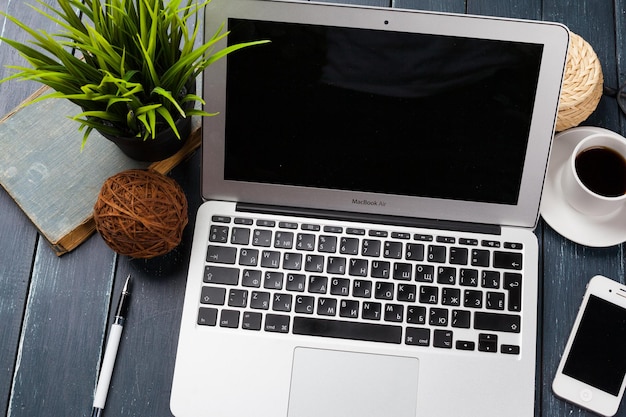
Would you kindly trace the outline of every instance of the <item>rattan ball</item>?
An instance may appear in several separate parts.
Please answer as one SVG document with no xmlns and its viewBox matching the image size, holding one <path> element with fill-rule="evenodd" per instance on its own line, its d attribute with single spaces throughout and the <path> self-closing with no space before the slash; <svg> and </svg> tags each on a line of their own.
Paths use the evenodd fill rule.
<svg viewBox="0 0 626 417">
<path fill-rule="evenodd" d="M 181 241 L 183 230 L 188 222 L 188 205 L 183 190 L 174 180 L 154 171 L 144 170 L 127 170 L 108 178 L 103 184 L 94 208 L 94 218 L 97 230 L 109 247 L 117 253 L 135 258 L 147 259 L 166 254 L 176 247 Z"/>
<path fill-rule="evenodd" d="M 592 47 L 581 36 L 571 32 L 565 71 L 558 112 L 556 131 L 562 131 L 577 126 L 588 118 L 595 110 L 601 98 L 603 90 L 603 77 L 601 64 Z"/>
</svg>

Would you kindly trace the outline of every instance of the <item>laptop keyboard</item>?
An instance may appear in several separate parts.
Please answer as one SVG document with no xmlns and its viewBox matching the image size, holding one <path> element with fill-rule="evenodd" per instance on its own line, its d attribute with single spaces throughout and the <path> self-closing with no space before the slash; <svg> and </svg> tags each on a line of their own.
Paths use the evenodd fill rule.
<svg viewBox="0 0 626 417">
<path fill-rule="evenodd" d="M 211 225 L 197 321 L 198 325 L 276 333 L 306 335 L 469 351 L 478 351 L 518 355 L 520 351 L 523 246 L 519 243 L 472 237 L 466 234 L 432 232 L 420 233 L 408 228 L 404 231 L 386 231 L 382 226 L 374 225 L 369 228 L 356 228 L 325 225 L 314 221 L 302 223 L 243 217 L 213 216 Z"/>
</svg>

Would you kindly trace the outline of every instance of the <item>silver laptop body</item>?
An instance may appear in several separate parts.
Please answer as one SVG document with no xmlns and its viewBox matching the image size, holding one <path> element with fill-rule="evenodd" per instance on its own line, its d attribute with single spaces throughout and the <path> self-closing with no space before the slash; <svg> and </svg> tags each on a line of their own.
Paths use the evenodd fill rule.
<svg viewBox="0 0 626 417">
<path fill-rule="evenodd" d="M 327 4 L 249 0 L 211 0 L 204 33 L 211 35 L 226 21 L 230 42 L 268 39 L 272 42 L 237 52 L 209 67 L 202 82 L 207 111 L 220 113 L 203 121 L 202 196 L 206 200 L 197 214 L 171 397 L 171 410 L 176 417 L 286 416 L 527 417 L 534 415 L 538 284 L 538 249 L 534 229 L 554 128 L 568 39 L 567 28 L 553 23 Z"/>
</svg>

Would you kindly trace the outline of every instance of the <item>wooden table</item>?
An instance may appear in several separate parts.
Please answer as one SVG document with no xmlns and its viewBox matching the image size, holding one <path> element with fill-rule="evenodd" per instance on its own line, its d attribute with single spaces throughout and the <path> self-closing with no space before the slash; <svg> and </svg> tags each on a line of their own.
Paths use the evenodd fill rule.
<svg viewBox="0 0 626 417">
<path fill-rule="evenodd" d="M 174 252 L 151 261 L 135 260 L 114 254 L 97 235 L 69 254 L 57 257 L 10 197 L 1 189 L 0 194 L 0 411 L 11 417 L 60 416 L 89 416 L 99 367 L 109 323 L 123 281 L 130 272 L 135 280 L 130 316 L 122 340 L 105 412 L 109 416 L 170 416 L 169 399 L 190 246 L 192 226 L 188 226 L 182 244 Z M 551 392 L 550 384 L 585 287 L 591 275 L 602 274 L 624 282 L 624 245 L 595 249 L 571 243 L 541 221 L 536 230 L 540 248 L 540 335 L 537 377 L 536 416 L 552 417 L 590 414 L 556 399 Z M 382 0 L 370 0 L 366 4 L 559 21 L 566 24 L 593 46 L 602 63 L 606 85 L 614 87 L 626 81 L 626 0 L 395 0 L 391 5 Z M 197 154 L 171 173 L 186 191 L 190 206 L 190 225 L 201 201 L 199 194 L 199 158 Z M 597 110 L 585 124 L 603 127 L 626 135 L 626 119 L 612 98 L 604 97 Z M 37 85 L 21 82 L 0 84 L 0 114 L 5 114 L 36 89 Z M 33 27 L 50 28 L 49 22 L 32 12 L 23 0 L 12 0 L 0 8 L 27 21 Z M 6 43 L 0 43 L 0 64 L 18 63 L 19 59 Z M 21 39 L 24 35 L 2 18 L 0 26 L 4 36 Z M 619 416 L 626 416 L 626 404 L 622 404 Z M 28 150 L 28 138 L 24 138 L 24 149 Z M 1 68 L 0 78 L 9 72 Z"/>
</svg>

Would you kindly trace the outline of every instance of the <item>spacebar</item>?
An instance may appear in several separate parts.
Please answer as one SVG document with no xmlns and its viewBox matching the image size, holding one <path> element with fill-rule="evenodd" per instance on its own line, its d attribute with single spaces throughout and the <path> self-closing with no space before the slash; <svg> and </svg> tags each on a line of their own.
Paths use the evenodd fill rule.
<svg viewBox="0 0 626 417">
<path fill-rule="evenodd" d="M 356 340 L 380 342 L 400 344 L 402 340 L 402 328 L 397 326 L 363 323 L 311 318 L 307 317 L 295 317 L 293 324 L 293 333 L 297 334 Z"/>
</svg>

